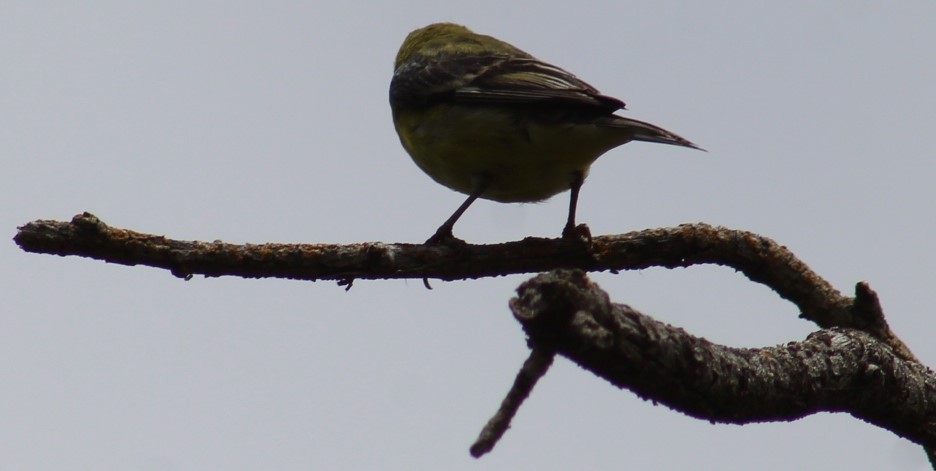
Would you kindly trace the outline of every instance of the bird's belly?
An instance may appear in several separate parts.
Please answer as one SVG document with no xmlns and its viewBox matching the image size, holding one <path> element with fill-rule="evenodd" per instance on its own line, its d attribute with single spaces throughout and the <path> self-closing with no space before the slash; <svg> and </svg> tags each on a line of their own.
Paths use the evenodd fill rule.
<svg viewBox="0 0 936 471">
<path fill-rule="evenodd" d="M 437 106 L 416 116 L 399 116 L 396 123 L 403 144 L 417 165 L 437 182 L 454 190 L 467 194 L 471 193 L 476 176 L 484 176 L 487 186 L 482 198 L 503 202 L 528 202 L 541 201 L 569 189 L 574 173 L 579 172 L 585 177 L 590 165 L 601 155 L 618 143 L 605 143 L 600 132 L 589 125 L 559 125 L 532 123 L 511 112 L 492 112 L 490 108 L 473 109 L 442 107 Z"/>
</svg>

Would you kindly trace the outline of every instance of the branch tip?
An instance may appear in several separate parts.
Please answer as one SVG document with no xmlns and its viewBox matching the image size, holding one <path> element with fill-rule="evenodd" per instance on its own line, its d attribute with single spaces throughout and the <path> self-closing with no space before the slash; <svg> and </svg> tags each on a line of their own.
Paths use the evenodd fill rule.
<svg viewBox="0 0 936 471">
<path fill-rule="evenodd" d="M 519 408 L 532 391 L 533 388 L 540 378 L 545 375 L 552 363 L 556 352 L 549 348 L 535 345 L 517 375 L 514 382 L 496 413 L 487 423 L 470 449 L 470 453 L 474 458 L 478 458 L 491 451 L 510 426 L 512 420 Z"/>
</svg>

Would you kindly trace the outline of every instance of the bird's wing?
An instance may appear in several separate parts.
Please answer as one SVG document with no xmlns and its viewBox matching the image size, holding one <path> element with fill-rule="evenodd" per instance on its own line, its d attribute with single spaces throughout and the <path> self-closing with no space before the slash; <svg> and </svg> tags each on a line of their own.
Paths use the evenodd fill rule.
<svg viewBox="0 0 936 471">
<path fill-rule="evenodd" d="M 615 98 L 603 95 L 590 85 L 564 70 L 528 56 L 500 56 L 454 55 L 441 60 L 419 57 L 414 58 L 395 71 L 390 90 L 391 103 L 426 104 L 445 101 L 473 104 L 528 105 L 544 104 L 563 105 L 610 113 L 624 107 L 624 102 Z"/>
<path fill-rule="evenodd" d="M 601 110 L 609 113 L 625 107 L 621 100 L 601 94 L 597 89 L 561 68 L 554 66 L 531 57 L 511 57 L 493 63 L 479 72 L 475 78 L 454 92 L 456 101 L 499 104 L 560 104 Z"/>
</svg>

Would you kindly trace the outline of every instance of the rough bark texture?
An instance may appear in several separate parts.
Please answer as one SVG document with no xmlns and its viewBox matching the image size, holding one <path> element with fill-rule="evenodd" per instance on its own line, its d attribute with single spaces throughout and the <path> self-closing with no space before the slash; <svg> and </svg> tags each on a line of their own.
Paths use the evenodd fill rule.
<svg viewBox="0 0 936 471">
<path fill-rule="evenodd" d="M 889 329 L 874 295 L 864 284 L 859 284 L 857 298 L 845 297 L 786 249 L 768 238 L 753 233 L 702 224 L 686 224 L 673 228 L 650 229 L 618 235 L 597 237 L 588 242 L 572 240 L 528 238 L 520 241 L 489 245 L 431 246 L 401 243 L 315 244 L 232 244 L 221 242 L 183 241 L 111 227 L 90 213 L 76 215 L 70 222 L 37 220 L 20 227 L 15 239 L 22 249 L 30 252 L 87 257 L 125 265 L 143 265 L 167 269 L 177 276 L 187 278 L 194 275 L 256 278 L 269 277 L 310 280 L 337 280 L 347 285 L 355 279 L 466 279 L 522 273 L 538 273 L 558 268 L 576 268 L 588 271 L 612 271 L 640 269 L 655 266 L 671 268 L 703 264 L 717 264 L 737 269 L 753 281 L 765 284 L 798 307 L 802 316 L 824 327 L 844 327 L 865 330 L 886 342 L 908 358 L 912 358 L 910 351 Z"/>
<path fill-rule="evenodd" d="M 616 386 L 629 389 L 643 398 L 659 402 L 696 418 L 738 424 L 755 422 L 792 420 L 818 412 L 846 412 L 923 445 L 936 446 L 936 373 L 919 363 L 898 357 L 890 347 L 863 331 L 835 328 L 819 330 L 803 341 L 770 348 L 742 349 L 718 345 L 653 319 L 625 305 L 611 303 L 607 294 L 578 271 L 561 270 L 538 276 L 522 285 L 510 306 L 534 345 L 548 346 Z"/>
</svg>

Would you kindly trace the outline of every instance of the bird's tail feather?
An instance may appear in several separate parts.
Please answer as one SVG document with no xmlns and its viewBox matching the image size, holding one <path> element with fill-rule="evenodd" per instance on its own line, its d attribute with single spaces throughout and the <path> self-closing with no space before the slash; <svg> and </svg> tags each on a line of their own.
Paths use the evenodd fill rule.
<svg viewBox="0 0 936 471">
<path fill-rule="evenodd" d="M 688 147 L 704 151 L 705 150 L 692 142 L 676 134 L 655 125 L 646 122 L 618 116 L 616 116 L 612 126 L 626 128 L 633 133 L 632 140 L 639 141 L 667 144 Z"/>
</svg>

